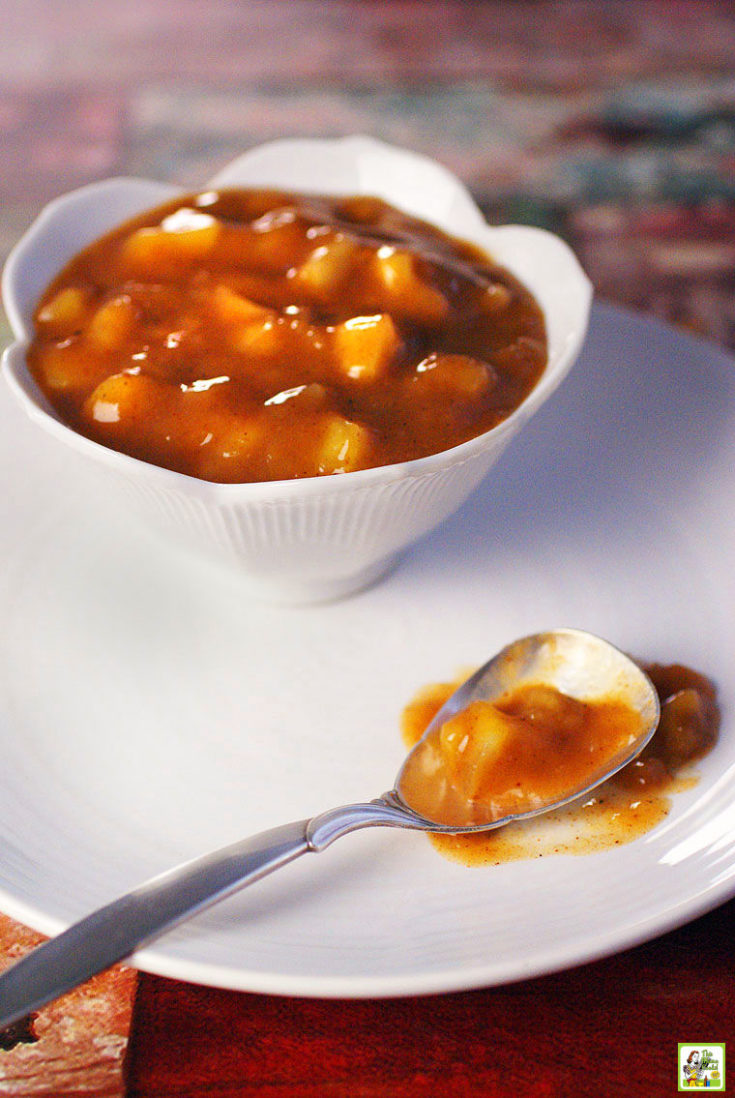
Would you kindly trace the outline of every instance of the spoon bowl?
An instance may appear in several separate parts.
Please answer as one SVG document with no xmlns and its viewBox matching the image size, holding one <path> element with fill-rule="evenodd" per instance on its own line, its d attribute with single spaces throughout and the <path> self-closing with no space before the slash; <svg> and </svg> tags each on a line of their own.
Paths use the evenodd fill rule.
<svg viewBox="0 0 735 1098">
<path fill-rule="evenodd" d="M 338 836 L 356 828 L 379 824 L 455 834 L 485 831 L 517 820 L 526 819 L 561 807 L 585 795 L 627 765 L 644 749 L 656 730 L 661 713 L 657 693 L 648 675 L 631 659 L 608 642 L 586 631 L 560 628 L 519 638 L 505 647 L 464 681 L 440 708 L 403 763 L 393 789 L 368 805 L 345 806 L 317 816 L 310 822 L 308 834 L 314 849 L 323 849 Z M 514 811 L 489 821 L 460 824 L 429 816 L 412 808 L 405 788 L 413 764 L 425 744 L 435 737 L 444 724 L 475 701 L 493 702 L 514 688 L 543 683 L 576 700 L 591 703 L 611 696 L 640 716 L 638 734 L 618 752 L 604 758 L 601 764 L 586 772 L 584 780 L 571 786 L 562 797 L 517 806 Z"/>
<path fill-rule="evenodd" d="M 601 638 L 580 630 L 558 629 L 521 638 L 509 644 L 454 691 L 432 720 L 405 761 L 396 781 L 395 795 L 404 802 L 408 800 L 407 781 L 412 765 L 426 743 L 434 738 L 447 721 L 476 701 L 494 702 L 514 689 L 541 684 L 551 687 L 568 697 L 589 704 L 612 698 L 638 716 L 639 724 L 635 734 L 611 754 L 607 754 L 573 782 L 563 796 L 539 801 L 538 797 L 517 804 L 512 812 L 492 820 L 460 826 L 432 819 L 443 831 L 481 831 L 558 808 L 584 795 L 632 761 L 650 740 L 658 724 L 660 708 L 657 694 L 648 676 L 633 660 Z"/>
<path fill-rule="evenodd" d="M 183 920 L 306 853 L 323 851 L 336 839 L 355 830 L 373 826 L 387 826 L 427 831 L 456 833 L 487 830 L 554 809 L 590 791 L 635 758 L 652 737 L 659 719 L 659 704 L 654 685 L 633 661 L 599 637 L 568 628 L 531 635 L 507 646 L 463 683 L 440 709 L 402 766 L 393 789 L 372 802 L 345 806 L 259 834 L 178 867 L 151 880 L 81 920 L 0 974 L 0 1030 L 131 954 Z M 458 823 L 430 817 L 412 807 L 406 795 L 407 775 L 418 753 L 447 722 L 475 702 L 493 702 L 513 688 L 543 684 L 585 704 L 613 696 L 637 715 L 636 733 L 628 738 L 623 747 L 598 762 L 554 799 L 519 802 L 516 810 L 480 823 Z"/>
</svg>

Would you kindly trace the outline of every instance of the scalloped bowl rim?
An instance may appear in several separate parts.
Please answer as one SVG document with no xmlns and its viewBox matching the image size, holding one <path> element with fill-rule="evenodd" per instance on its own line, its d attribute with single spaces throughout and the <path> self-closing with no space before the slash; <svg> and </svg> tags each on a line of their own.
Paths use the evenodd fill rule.
<svg viewBox="0 0 735 1098">
<path fill-rule="evenodd" d="M 6 312 L 16 339 L 3 353 L 2 364 L 7 383 L 31 419 L 70 447 L 122 474 L 142 478 L 192 494 L 222 497 L 289 499 L 295 495 L 319 495 L 355 490 L 410 477 L 418 478 L 472 459 L 507 434 L 513 435 L 563 380 L 579 353 L 586 334 L 593 288 L 571 249 L 561 238 L 543 229 L 520 225 L 490 226 L 460 181 L 438 163 L 417 154 L 363 136 L 335 140 L 285 139 L 257 146 L 233 161 L 204 186 L 237 186 L 232 175 L 264 154 L 288 154 L 289 150 L 341 149 L 372 152 L 420 164 L 442 177 L 459 203 L 463 223 L 448 230 L 479 245 L 511 271 L 515 270 L 491 244 L 523 246 L 554 249 L 578 302 L 576 326 L 570 326 L 554 361 L 550 360 L 535 387 L 513 412 L 493 428 L 449 449 L 407 461 L 339 474 L 274 481 L 223 483 L 205 480 L 156 465 L 107 447 L 75 431 L 56 415 L 28 370 L 26 355 L 31 340 L 30 321 L 35 304 L 54 275 L 49 275 L 36 295 L 24 294 L 22 285 L 39 251 L 69 213 L 102 209 L 110 192 L 148 197 L 146 201 L 127 202 L 124 214 L 104 217 L 110 226 L 88 237 L 90 242 L 120 223 L 188 190 L 172 184 L 124 176 L 94 182 L 60 196 L 49 202 L 13 249 L 3 269 L 2 290 Z M 56 274 L 87 242 L 80 243 L 52 268 Z M 388 200 L 410 214 L 416 209 L 393 194 Z M 321 193 L 343 194 L 356 192 L 324 185 Z M 266 185 L 265 181 L 242 179 L 240 185 Z M 284 186 L 284 180 L 272 179 L 273 185 Z M 441 217 L 432 221 L 444 228 Z M 299 186 L 302 191 L 318 189 Z"/>
</svg>

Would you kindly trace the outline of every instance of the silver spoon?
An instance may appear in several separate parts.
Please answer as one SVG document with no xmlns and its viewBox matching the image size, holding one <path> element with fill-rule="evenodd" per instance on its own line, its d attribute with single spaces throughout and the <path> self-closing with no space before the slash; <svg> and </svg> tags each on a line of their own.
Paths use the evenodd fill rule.
<svg viewBox="0 0 735 1098">
<path fill-rule="evenodd" d="M 308 852 L 320 852 L 338 838 L 354 830 L 377 825 L 450 833 L 486 830 L 557 808 L 589 792 L 633 759 L 652 737 L 659 719 L 659 702 L 651 681 L 635 663 L 604 640 L 578 630 L 560 629 L 523 638 L 506 647 L 458 688 L 433 719 L 419 744 L 471 701 L 493 699 L 523 682 L 548 684 L 569 695 L 585 700 L 612 695 L 641 715 L 640 735 L 618 756 L 606 762 L 603 769 L 589 774 L 583 784 L 552 803 L 536 804 L 492 822 L 465 826 L 449 825 L 418 814 L 402 799 L 401 786 L 409 755 L 392 790 L 372 802 L 341 807 L 311 818 L 269 830 L 167 871 L 93 913 L 27 955 L 0 976 L 0 1030 L 8 1026 L 119 961 L 185 919 Z"/>
</svg>

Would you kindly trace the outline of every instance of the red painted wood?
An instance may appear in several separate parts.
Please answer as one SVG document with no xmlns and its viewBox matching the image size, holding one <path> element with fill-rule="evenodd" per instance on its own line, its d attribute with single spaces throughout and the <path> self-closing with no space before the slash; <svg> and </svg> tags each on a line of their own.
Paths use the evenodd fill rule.
<svg viewBox="0 0 735 1098">
<path fill-rule="evenodd" d="M 124 1064 L 138 974 L 129 968 L 117 966 L 34 1013 L 28 1020 L 0 1033 L 0 1097 L 7 1095 L 17 1098 L 123 1098 L 125 1091 Z M 0 972 L 43 942 L 43 936 L 0 913 Z"/>
<path fill-rule="evenodd" d="M 329 1098 L 394 1098 L 517 1096 L 523 1098 L 588 1095 L 607 1097 L 650 1098 L 676 1093 L 677 1041 L 730 1041 L 735 1049 L 735 945 L 732 931 L 735 900 L 688 926 L 621 955 L 563 973 L 500 988 L 427 998 L 368 1001 L 304 1000 L 232 993 L 146 976 L 141 978 L 130 1054 L 128 1098 L 251 1098 Z"/>
</svg>

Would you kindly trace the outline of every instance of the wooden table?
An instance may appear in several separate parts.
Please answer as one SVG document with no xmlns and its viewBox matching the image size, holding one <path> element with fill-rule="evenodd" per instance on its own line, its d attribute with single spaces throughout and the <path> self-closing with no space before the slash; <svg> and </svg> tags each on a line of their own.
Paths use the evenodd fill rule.
<svg viewBox="0 0 735 1098">
<path fill-rule="evenodd" d="M 256 142 L 293 133 L 338 134 L 359 130 L 417 148 L 449 164 L 470 186 L 490 218 L 542 224 L 570 239 L 603 297 L 650 312 L 735 348 L 735 98 L 732 91 L 735 39 L 734 7 L 718 0 L 566 2 L 460 4 L 459 0 L 401 0 L 388 4 L 341 0 L 321 5 L 305 0 L 256 0 L 244 6 L 221 0 L 138 0 L 132 5 L 0 0 L 0 252 L 5 254 L 46 200 L 74 186 L 112 174 L 140 174 L 196 185 L 233 156 Z M 657 1096 L 676 1092 L 677 1041 L 733 1041 L 734 900 L 692 924 L 623 954 L 564 973 L 501 988 L 428 998 L 337 1002 L 235 994 L 142 975 L 138 983 L 127 1060 L 127 1098 L 387 1096 Z M 110 1078 L 90 1094 L 122 1093 Z M 38 1079 L 33 1093 L 61 1094 Z M 62 1098 L 77 1093 L 67 1079 Z"/>
<path fill-rule="evenodd" d="M 500 988 L 424 998 L 366 1001 L 302 1000 L 216 991 L 145 976 L 140 980 L 129 1062 L 129 1098 L 196 1098 L 209 1093 L 221 1098 L 266 1098 L 345 1096 L 357 1098 L 433 1098 L 439 1096 L 547 1098 L 576 1095 L 657 1097 L 676 1091 L 678 1041 L 735 1039 L 733 996 L 735 900 L 686 927 L 618 956 L 555 975 Z"/>
<path fill-rule="evenodd" d="M 574 1095 L 665 1095 L 675 1090 L 678 1041 L 732 1042 L 735 1032 L 732 1009 L 735 950 L 732 932 L 735 899 L 686 926 L 627 952 L 565 972 L 502 987 L 448 995 L 376 1000 L 300 999 L 228 992 L 145 975 L 122 969 L 106 974 L 44 1011 L 20 1036 L 39 1040 L 0 1054 L 0 1094 L 101 1098 L 232 1098 L 354 1096 L 358 1098 L 416 1098 L 517 1095 L 528 1098 Z"/>
</svg>

